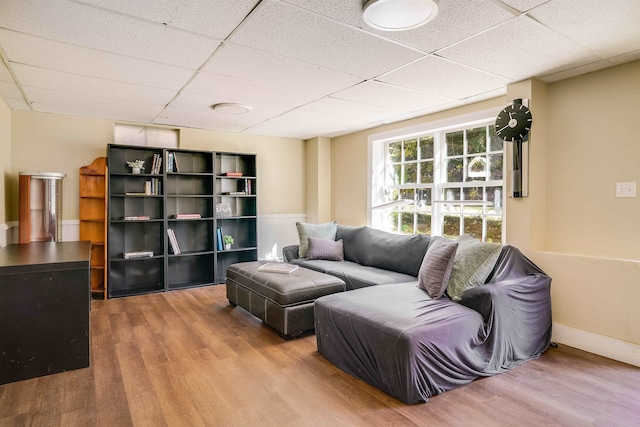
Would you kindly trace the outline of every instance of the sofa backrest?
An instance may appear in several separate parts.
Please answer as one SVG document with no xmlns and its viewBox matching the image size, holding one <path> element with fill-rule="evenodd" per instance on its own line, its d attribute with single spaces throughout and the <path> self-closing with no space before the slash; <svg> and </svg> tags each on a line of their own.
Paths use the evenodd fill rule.
<svg viewBox="0 0 640 427">
<path fill-rule="evenodd" d="M 417 276 L 431 237 L 425 234 L 407 235 L 395 234 L 365 226 L 359 227 L 338 225 L 336 240 L 342 239 L 344 246 L 344 259 L 350 261 L 365 265 Z"/>
</svg>

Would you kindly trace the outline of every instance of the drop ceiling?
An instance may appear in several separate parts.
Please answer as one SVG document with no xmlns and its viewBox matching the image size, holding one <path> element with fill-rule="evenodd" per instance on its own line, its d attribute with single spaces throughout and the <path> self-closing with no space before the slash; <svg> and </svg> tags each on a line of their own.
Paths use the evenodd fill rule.
<svg viewBox="0 0 640 427">
<path fill-rule="evenodd" d="M 507 84 L 531 78 L 550 82 L 640 59 L 640 0 L 439 0 L 439 15 L 424 27 L 401 32 L 386 32 L 370 29 L 361 18 L 362 0 L 144 0 L 4 0 L 0 2 L 0 93 L 11 109 L 108 119 L 116 121 L 196 128 L 305 139 L 318 136 L 334 136 L 439 111 L 505 94 Z M 248 114 L 225 115 L 210 109 L 212 103 L 236 102 L 252 106 Z"/>
</svg>

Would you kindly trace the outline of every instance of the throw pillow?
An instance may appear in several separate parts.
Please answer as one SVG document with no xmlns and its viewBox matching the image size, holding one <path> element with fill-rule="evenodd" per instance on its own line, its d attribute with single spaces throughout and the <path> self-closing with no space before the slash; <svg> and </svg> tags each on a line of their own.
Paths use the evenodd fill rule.
<svg viewBox="0 0 640 427">
<path fill-rule="evenodd" d="M 447 287 L 453 268 L 456 251 L 459 244 L 455 241 L 441 237 L 433 237 L 424 256 L 419 272 L 418 279 L 418 287 L 426 291 L 429 296 L 434 299 L 440 298 Z"/>
<path fill-rule="evenodd" d="M 456 240 L 459 243 L 451 276 L 447 288 L 447 292 L 453 301 L 460 301 L 464 292 L 469 289 L 483 284 L 493 269 L 502 249 L 501 244 L 482 242 L 468 235 L 463 235 Z"/>
<path fill-rule="evenodd" d="M 308 247 L 308 237 L 314 237 L 335 240 L 337 229 L 337 222 L 335 221 L 324 223 L 316 224 L 297 222 L 296 225 L 299 237 L 299 257 L 304 259 L 307 255 Z"/>
<path fill-rule="evenodd" d="M 342 261 L 344 257 L 343 243 L 342 239 L 336 241 L 332 240 L 310 237 L 308 239 L 308 245 L 307 260 L 321 260 Z"/>
</svg>

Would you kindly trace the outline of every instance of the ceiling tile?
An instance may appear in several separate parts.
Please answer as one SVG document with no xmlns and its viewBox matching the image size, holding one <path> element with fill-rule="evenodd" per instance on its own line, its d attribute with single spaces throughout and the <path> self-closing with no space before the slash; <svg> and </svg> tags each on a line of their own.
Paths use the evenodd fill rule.
<svg viewBox="0 0 640 427">
<path fill-rule="evenodd" d="M 143 123 L 150 123 L 164 107 L 161 106 L 128 101 L 116 100 L 103 98 L 99 99 L 93 96 L 81 95 L 25 86 L 24 90 L 30 100 L 35 111 L 70 115 L 94 117 Z"/>
<path fill-rule="evenodd" d="M 249 117 L 245 114 L 241 115 L 221 115 L 211 110 L 200 110 L 184 109 L 173 107 L 169 107 L 162 112 L 153 122 L 156 124 L 191 127 L 203 129 L 210 129 L 225 132 L 240 132 L 248 127 L 261 121 L 256 117 Z"/>
<path fill-rule="evenodd" d="M 320 94 L 330 94 L 358 83 L 362 80 L 352 75 L 336 71 L 316 65 L 231 43 L 225 43 L 203 69 L 208 72 L 223 75 L 279 86 L 303 90 Z"/>
<path fill-rule="evenodd" d="M 354 123 L 365 123 L 374 122 L 390 118 L 406 112 L 406 110 L 388 108 L 341 99 L 326 97 L 308 104 L 301 108 L 302 110 L 315 112 L 324 114 L 328 116 L 337 116 L 352 119 Z"/>
<path fill-rule="evenodd" d="M 421 57 L 421 53 L 398 45 L 362 31 L 341 24 L 295 7 L 274 1 L 264 0 L 251 15 L 230 38 L 232 42 L 269 52 L 278 55 L 326 67 L 335 70 L 355 75 L 361 78 L 371 78 Z M 379 59 L 384 56 L 384 62 Z"/>
<path fill-rule="evenodd" d="M 193 114 L 199 114 L 203 113 L 205 117 L 212 117 L 222 119 L 226 118 L 230 120 L 236 118 L 246 123 L 254 124 L 272 117 L 289 111 L 292 107 L 286 104 L 270 103 L 260 103 L 253 108 L 248 113 L 235 115 L 231 114 L 221 114 L 212 110 L 211 106 L 216 103 L 235 102 L 235 99 L 218 96 L 213 97 L 209 95 L 196 94 L 196 93 L 183 92 L 173 101 L 169 108 L 175 108 Z"/>
<path fill-rule="evenodd" d="M 517 10 L 521 12 L 525 12 L 530 10 L 540 5 L 549 1 L 550 0 L 500 0 L 504 3 Z"/>
<path fill-rule="evenodd" d="M 176 91 L 155 88 L 78 75 L 56 71 L 20 64 L 11 64 L 14 72 L 22 85 L 26 86 L 50 89 L 56 91 L 72 93 L 103 98 L 108 98 L 160 105 L 164 106 L 176 95 Z"/>
<path fill-rule="evenodd" d="M 468 37 L 478 32 L 483 31 L 497 24 L 514 17 L 514 15 L 490 0 L 440 0 L 437 16 L 429 23 L 421 27 L 407 31 L 388 32 L 376 30 L 368 26 L 362 18 L 362 0 L 327 0 L 311 2 L 307 0 L 283 0 L 288 3 L 293 4 L 344 23 L 421 50 L 426 53 L 430 53 Z"/>
<path fill-rule="evenodd" d="M 589 7 L 585 7 L 585 0 L 552 0 L 529 13 L 531 16 L 546 26 L 594 51 L 604 57 L 615 56 L 627 52 L 640 49 L 640 1 L 634 0 L 600 1 L 591 0 L 587 2 Z"/>
<path fill-rule="evenodd" d="M 407 112 L 429 108 L 450 103 L 453 99 L 425 93 L 388 84 L 376 81 L 367 81 L 339 92 L 332 95 L 332 97 L 363 103 L 380 106 L 384 106 Z"/>
<path fill-rule="evenodd" d="M 22 99 L 23 97 L 18 87 L 15 83 L 11 82 L 0 81 L 0 93 L 3 97 L 8 98 L 18 99 Z"/>
<path fill-rule="evenodd" d="M 271 103 L 275 104 L 286 105 L 290 108 L 303 105 L 320 97 L 318 94 L 284 87 L 272 86 L 248 80 L 237 78 L 200 72 L 184 90 L 187 92 L 207 95 L 211 97 L 212 103 L 217 102 L 216 98 L 224 98 L 236 102 L 251 105 L 262 103 Z"/>
<path fill-rule="evenodd" d="M 506 22 L 455 45 L 437 52 L 439 56 L 477 69 L 504 76 L 517 81 L 535 76 L 541 73 L 573 67 L 599 60 L 582 46 L 558 34 L 549 31 L 542 25 L 524 15 Z"/>
<path fill-rule="evenodd" d="M 354 125 L 353 120 L 344 117 L 336 116 L 330 116 L 326 114 L 298 109 L 289 112 L 252 127 L 246 130 L 247 133 L 265 135 L 278 136 L 287 135 L 294 138 L 307 139 L 339 131 L 347 127 L 351 127 Z"/>
<path fill-rule="evenodd" d="M 504 78 L 473 69 L 435 56 L 430 56 L 380 77 L 378 80 L 398 86 L 448 98 L 462 99 L 505 86 L 509 81 Z"/>
<path fill-rule="evenodd" d="M 23 98 L 18 99 L 10 98 L 4 98 L 4 99 L 9 107 L 10 108 L 14 110 L 31 111 L 31 108 L 29 108 L 29 105 L 25 102 Z"/>
<path fill-rule="evenodd" d="M 105 79 L 160 88 L 178 90 L 185 84 L 195 71 L 182 68 L 90 49 L 44 39 L 25 34 L 0 29 L 0 43 L 11 62 L 32 65 L 44 68 Z"/>
<path fill-rule="evenodd" d="M 166 0 L 144 1 L 118 0 L 83 0 L 83 2 L 128 15 L 166 25 L 221 39 L 226 38 L 253 8 L 259 2 L 256 0 L 236 0 L 232 1 L 224 0 Z M 215 25 L 211 24 L 215 21 Z"/>
<path fill-rule="evenodd" d="M 614 64 L 609 60 L 604 60 L 596 62 L 557 72 L 544 75 L 539 77 L 540 80 L 549 83 L 573 77 L 592 72 L 600 70 L 611 66 Z"/>
<path fill-rule="evenodd" d="M 6 66 L 4 62 L 5 61 L 0 60 L 0 81 L 5 82 L 9 82 L 14 83 L 14 80 L 12 76 Z"/>
<path fill-rule="evenodd" d="M 110 12 L 106 10 L 64 0 L 0 1 L 0 27 L 71 44 L 148 60 L 195 69 L 199 68 L 220 44 L 220 40 L 210 38 Z"/>
</svg>

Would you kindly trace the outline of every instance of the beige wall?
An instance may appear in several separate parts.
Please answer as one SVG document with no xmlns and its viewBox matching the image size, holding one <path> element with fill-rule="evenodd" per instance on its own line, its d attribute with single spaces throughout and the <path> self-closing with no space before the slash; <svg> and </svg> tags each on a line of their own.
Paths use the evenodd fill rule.
<svg viewBox="0 0 640 427">
<path fill-rule="evenodd" d="M 3 227 L 7 220 L 6 213 L 9 203 L 8 197 L 9 198 L 6 186 L 6 175 L 10 174 L 11 168 L 11 113 L 9 108 L 2 98 L 0 98 L 0 233 L 4 232 L 1 227 Z"/>
<path fill-rule="evenodd" d="M 553 277 L 552 294 L 554 323 L 635 344 L 640 344 L 640 310 L 636 309 L 640 296 L 640 198 L 615 198 L 615 183 L 619 181 L 640 181 L 640 145 L 637 135 L 637 117 L 640 110 L 640 61 L 630 63 L 548 85 L 548 126 L 547 130 L 545 246 L 544 251 L 532 254 L 535 261 Z M 636 349 L 634 359 L 627 362 L 640 364 L 640 352 Z M 590 348 L 588 341 L 581 346 L 590 351 L 601 350 Z"/>
<path fill-rule="evenodd" d="M 547 226 L 547 249 L 551 251 L 625 259 L 640 259 L 640 198 L 615 198 L 615 182 L 640 181 L 640 139 L 639 135 L 640 111 L 640 60 L 632 63 L 548 85 L 549 109 L 548 180 L 554 184 L 548 187 Z"/>
<path fill-rule="evenodd" d="M 113 121 L 29 112 L 13 111 L 11 124 L 12 130 L 10 187 L 12 191 L 12 204 L 7 214 L 9 220 L 18 221 L 17 195 L 18 171 L 46 171 L 67 173 L 64 185 L 63 219 L 78 219 L 78 171 L 81 166 L 89 164 L 94 158 L 105 155 L 107 144 L 113 140 Z M 305 205 L 304 172 L 305 153 L 303 140 L 226 133 L 185 128 L 181 132 L 181 148 L 205 150 L 256 153 L 258 157 L 257 171 L 258 178 L 259 214 L 304 213 Z"/>
<path fill-rule="evenodd" d="M 306 221 L 314 223 L 326 222 L 332 220 L 331 191 L 332 191 L 331 184 L 332 180 L 331 175 L 331 139 L 323 137 L 319 137 L 306 141 Z"/>
<path fill-rule="evenodd" d="M 640 365 L 640 311 L 636 307 L 640 297 L 640 198 L 615 199 L 615 183 L 619 181 L 640 181 L 640 144 L 636 131 L 640 109 L 640 61 L 631 63 L 550 84 L 530 80 L 509 86 L 507 96 L 448 111 L 332 139 L 333 202 L 335 219 L 344 224 L 362 225 L 367 223 L 367 148 L 369 136 L 400 128 L 430 123 L 449 117 L 461 116 L 472 110 L 480 111 L 493 106 L 497 110 L 512 98 L 529 98 L 534 120 L 530 144 L 529 198 L 509 199 L 506 205 L 507 242 L 520 248 L 553 278 L 552 289 L 553 318 L 556 329 L 563 332 L 561 342 Z M 608 353 L 611 342 L 618 343 L 621 350 L 615 354 Z"/>
</svg>

